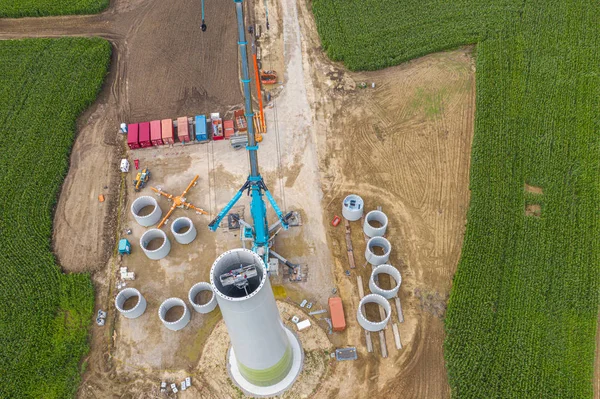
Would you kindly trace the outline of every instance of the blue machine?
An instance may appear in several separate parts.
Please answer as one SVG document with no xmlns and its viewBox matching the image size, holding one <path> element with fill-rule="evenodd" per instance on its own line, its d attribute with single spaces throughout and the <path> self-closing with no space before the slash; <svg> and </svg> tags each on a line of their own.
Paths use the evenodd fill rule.
<svg viewBox="0 0 600 399">
<path fill-rule="evenodd" d="M 206 141 L 208 140 L 206 115 L 198 115 L 196 116 L 195 117 L 195 135 L 196 141 L 200 142 L 202 141 Z"/>
<path fill-rule="evenodd" d="M 213 221 L 208 225 L 211 231 L 216 231 L 220 224 L 245 191 L 251 196 L 250 210 L 254 225 L 242 224 L 242 237 L 248 238 L 252 237 L 253 245 L 252 250 L 264 259 L 266 265 L 268 265 L 269 256 L 270 233 L 280 224 L 284 230 L 289 229 L 288 220 L 293 214 L 292 212 L 284 215 L 266 186 L 259 172 L 257 156 L 258 146 L 256 142 L 253 124 L 253 114 L 251 100 L 249 70 L 247 58 L 247 43 L 245 37 L 245 28 L 243 14 L 243 0 L 234 0 L 237 15 L 238 35 L 238 44 L 242 61 L 242 76 L 241 80 L 243 84 L 245 101 L 245 115 L 248 122 L 248 144 L 246 148 L 248 152 L 250 165 L 250 174 L 246 182 Z M 279 220 L 270 228 L 267 220 L 266 207 L 263 195 L 267 197 Z"/>
<path fill-rule="evenodd" d="M 131 246 L 130 242 L 126 239 L 120 239 L 118 248 L 119 254 L 123 254 L 121 255 L 127 254 L 131 254 Z"/>
</svg>

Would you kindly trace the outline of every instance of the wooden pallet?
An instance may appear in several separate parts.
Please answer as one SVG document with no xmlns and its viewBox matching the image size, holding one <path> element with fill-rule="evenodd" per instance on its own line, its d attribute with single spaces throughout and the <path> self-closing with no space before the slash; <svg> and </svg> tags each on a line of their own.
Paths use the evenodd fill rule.
<svg viewBox="0 0 600 399">
<path fill-rule="evenodd" d="M 351 232 L 350 225 L 347 219 L 344 218 L 344 222 L 346 231 L 345 233 L 346 239 L 347 251 L 349 264 L 351 269 L 353 269 L 356 267 L 355 264 L 353 252 L 353 248 L 351 240 Z"/>
<path fill-rule="evenodd" d="M 371 336 L 369 331 L 365 330 L 363 331 L 365 331 L 367 350 L 369 353 L 373 352 L 373 348 Z M 360 301 L 364 296 L 364 290 L 361 275 L 357 276 L 357 282 L 359 293 Z M 365 314 L 365 310 L 363 306 L 362 310 L 363 314 Z"/>
</svg>

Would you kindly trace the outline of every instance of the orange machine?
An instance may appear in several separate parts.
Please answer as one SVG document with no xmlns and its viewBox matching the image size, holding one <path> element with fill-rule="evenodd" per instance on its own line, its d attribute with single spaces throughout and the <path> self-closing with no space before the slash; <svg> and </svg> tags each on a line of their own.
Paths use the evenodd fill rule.
<svg viewBox="0 0 600 399">
<path fill-rule="evenodd" d="M 202 209 L 195 206 L 187 202 L 185 197 L 190 189 L 192 187 L 196 185 L 196 182 L 199 177 L 197 174 L 184 191 L 180 196 L 174 196 L 170 194 L 166 193 L 159 189 L 152 187 L 151 188 L 153 191 L 173 201 L 173 204 L 170 209 L 165 216 L 161 221 L 158 226 L 159 229 L 164 225 L 166 221 L 175 209 L 175 208 L 179 208 L 192 209 L 201 214 L 208 215 L 208 213 Z"/>
<path fill-rule="evenodd" d="M 342 331 L 346 328 L 346 324 L 345 320 L 343 307 L 341 297 L 331 297 L 328 301 L 329 305 L 333 331 L 337 332 Z"/>
</svg>

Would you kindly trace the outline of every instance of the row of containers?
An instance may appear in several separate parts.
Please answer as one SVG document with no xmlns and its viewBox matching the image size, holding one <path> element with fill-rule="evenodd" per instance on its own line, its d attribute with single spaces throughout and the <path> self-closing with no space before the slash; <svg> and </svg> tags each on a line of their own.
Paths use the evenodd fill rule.
<svg viewBox="0 0 600 399">
<path fill-rule="evenodd" d="M 237 129 L 237 134 L 246 134 L 247 130 L 247 124 L 243 109 L 234 111 L 234 120 L 227 120 L 223 121 L 219 113 L 211 113 L 209 119 L 204 115 L 198 115 L 194 117 L 183 116 L 174 120 L 170 119 L 156 120 L 148 122 L 134 123 L 127 125 L 127 143 L 130 149 L 135 149 L 156 146 L 173 144 L 177 142 L 186 143 L 228 139 L 236 133 L 235 126 Z"/>
</svg>

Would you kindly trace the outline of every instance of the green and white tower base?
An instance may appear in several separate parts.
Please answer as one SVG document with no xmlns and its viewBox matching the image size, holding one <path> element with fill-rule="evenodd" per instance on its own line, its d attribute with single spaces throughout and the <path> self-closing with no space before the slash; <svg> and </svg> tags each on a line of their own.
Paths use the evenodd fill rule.
<svg viewBox="0 0 600 399">
<path fill-rule="evenodd" d="M 231 341 L 227 362 L 230 376 L 239 387 L 250 396 L 263 397 L 275 396 L 282 393 L 292 385 L 300 373 L 303 363 L 303 351 L 299 340 L 295 334 L 283 325 L 280 317 L 264 262 L 260 256 L 249 250 L 240 248 L 225 252 L 215 260 L 210 273 L 210 281 L 225 322 Z M 228 276 L 229 281 L 243 282 L 243 287 L 225 283 L 224 276 Z M 253 270 L 248 273 L 239 273 L 245 267 L 249 267 Z"/>
</svg>

